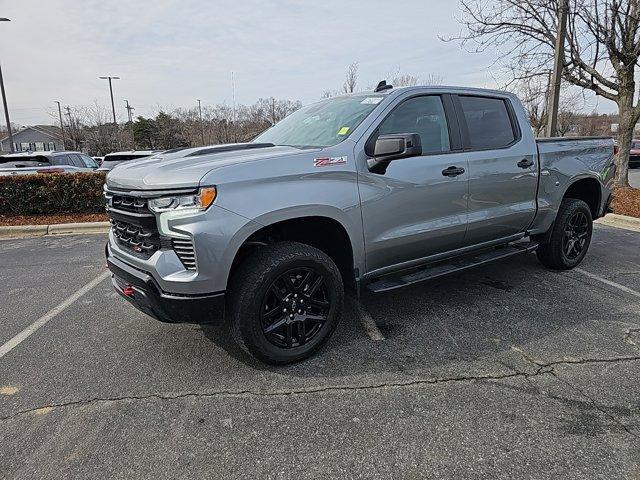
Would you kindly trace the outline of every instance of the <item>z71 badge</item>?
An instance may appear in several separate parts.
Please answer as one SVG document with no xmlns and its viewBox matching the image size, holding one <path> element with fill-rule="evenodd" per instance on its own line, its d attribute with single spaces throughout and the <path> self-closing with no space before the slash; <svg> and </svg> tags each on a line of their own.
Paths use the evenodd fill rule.
<svg viewBox="0 0 640 480">
<path fill-rule="evenodd" d="M 342 164 L 347 164 L 347 156 L 342 156 L 340 157 L 320 157 L 314 159 L 314 167 L 320 167 L 337 165 Z"/>
</svg>

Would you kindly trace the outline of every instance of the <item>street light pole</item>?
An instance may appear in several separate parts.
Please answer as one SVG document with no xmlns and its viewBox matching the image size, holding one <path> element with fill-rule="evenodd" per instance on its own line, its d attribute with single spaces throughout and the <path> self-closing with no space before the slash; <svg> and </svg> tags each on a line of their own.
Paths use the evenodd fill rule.
<svg viewBox="0 0 640 480">
<path fill-rule="evenodd" d="M 63 150 L 66 150 L 66 144 L 64 128 L 61 110 L 61 104 L 58 100 L 54 102 L 57 103 L 59 114 L 60 125 L 62 134 L 63 148 Z"/>
<path fill-rule="evenodd" d="M 202 144 L 204 147 L 205 143 L 204 134 L 204 129 L 202 116 L 201 101 L 200 99 L 197 99 L 199 110 L 199 115 L 201 131 L 201 138 Z"/>
<path fill-rule="evenodd" d="M 100 79 L 107 79 L 109 83 L 110 96 L 112 108 L 113 120 L 113 124 L 114 130 L 113 132 L 114 136 L 114 140 L 120 149 L 120 144 L 118 136 L 117 127 L 114 99 L 113 96 L 112 81 L 121 78 L 117 76 L 101 76 Z"/>
<path fill-rule="evenodd" d="M 12 133 L 7 102 L 1 66 L 0 67 L 0 88 L 3 100 L 3 103 L 8 135 L 8 139 L 10 146 L 10 151 L 11 153 L 15 152 Z M 11 20 L 7 18 L 0 18 L 0 21 L 7 22 Z"/>
<path fill-rule="evenodd" d="M 117 125 L 115 109 L 113 94 L 112 85 L 112 80 L 120 79 L 120 77 L 116 76 L 101 76 L 100 79 L 107 79 L 109 83 L 109 86 L 111 102 L 112 106 L 113 122 L 114 125 Z"/>
</svg>

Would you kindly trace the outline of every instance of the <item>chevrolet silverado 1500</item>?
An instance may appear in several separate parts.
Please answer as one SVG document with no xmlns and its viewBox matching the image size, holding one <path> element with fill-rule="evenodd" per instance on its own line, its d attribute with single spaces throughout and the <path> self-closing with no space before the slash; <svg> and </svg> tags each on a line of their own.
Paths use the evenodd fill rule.
<svg viewBox="0 0 640 480">
<path fill-rule="evenodd" d="M 354 292 L 382 292 L 508 256 L 535 251 L 542 264 L 552 269 L 571 269 L 581 262 L 589 248 L 593 219 L 607 214 L 615 170 L 613 141 L 608 138 L 556 138 L 535 140 L 520 101 L 511 93 L 467 88 L 439 87 L 391 88 L 382 82 L 374 92 L 335 97 L 301 108 L 248 143 L 219 145 L 194 156 L 172 159 L 144 159 L 125 163 L 108 174 L 105 190 L 112 225 L 105 253 L 115 289 L 140 310 L 164 322 L 220 323 L 225 319 L 233 336 L 243 348 L 264 362 L 282 364 L 307 358 L 329 339 L 341 316 L 345 289 Z"/>
</svg>

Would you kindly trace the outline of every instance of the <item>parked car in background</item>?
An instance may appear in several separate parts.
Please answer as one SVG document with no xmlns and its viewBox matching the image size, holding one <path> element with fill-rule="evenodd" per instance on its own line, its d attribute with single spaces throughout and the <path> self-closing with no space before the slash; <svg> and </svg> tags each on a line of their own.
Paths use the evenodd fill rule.
<svg viewBox="0 0 640 480">
<path fill-rule="evenodd" d="M 629 160 L 629 168 L 635 168 L 640 167 L 640 140 L 632 140 L 631 145 Z"/>
<path fill-rule="evenodd" d="M 130 150 L 128 151 L 115 152 L 107 154 L 103 158 L 103 160 L 98 170 L 103 171 L 108 171 L 112 169 L 118 164 L 132 160 L 135 160 L 151 156 L 162 151 L 163 150 Z"/>
<path fill-rule="evenodd" d="M 41 173 L 74 173 L 92 171 L 96 170 L 98 166 L 92 157 L 79 152 L 67 151 L 40 151 L 36 152 L 25 152 L 9 154 L 0 156 L 0 176 L 32 174 Z"/>
</svg>

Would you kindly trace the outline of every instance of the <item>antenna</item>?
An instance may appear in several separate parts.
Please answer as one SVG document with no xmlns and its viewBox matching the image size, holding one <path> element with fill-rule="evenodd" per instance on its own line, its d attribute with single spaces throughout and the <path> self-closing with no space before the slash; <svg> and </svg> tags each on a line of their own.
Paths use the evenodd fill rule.
<svg viewBox="0 0 640 480">
<path fill-rule="evenodd" d="M 381 80 L 383 81 L 380 81 L 374 91 L 375 92 L 381 92 L 393 88 L 393 86 L 386 83 L 386 80 Z"/>
</svg>

